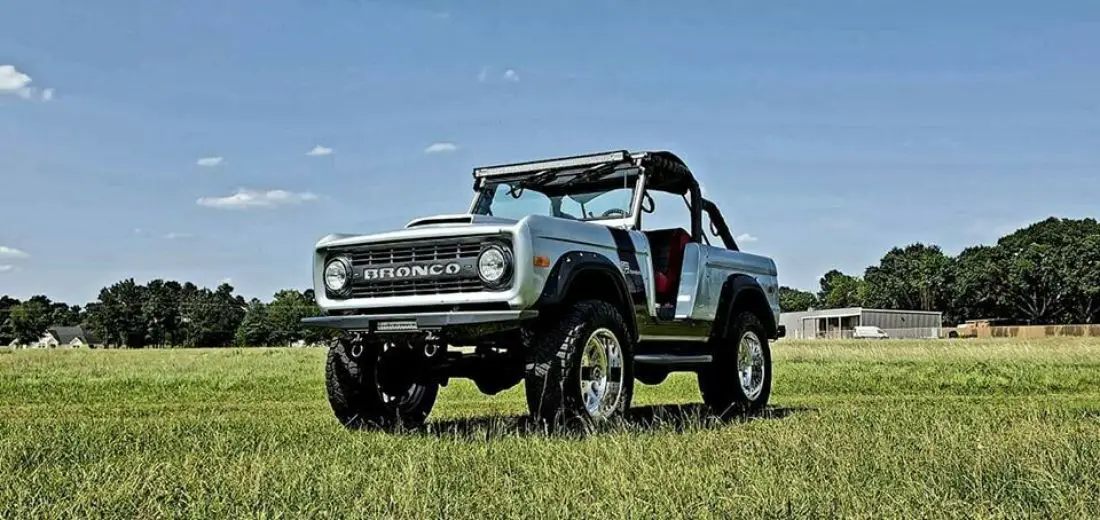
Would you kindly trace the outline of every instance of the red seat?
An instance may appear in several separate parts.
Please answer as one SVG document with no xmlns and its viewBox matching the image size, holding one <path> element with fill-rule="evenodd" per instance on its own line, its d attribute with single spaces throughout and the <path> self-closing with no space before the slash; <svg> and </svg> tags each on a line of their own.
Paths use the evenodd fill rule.
<svg viewBox="0 0 1100 520">
<path fill-rule="evenodd" d="M 669 229 L 646 232 L 653 256 L 655 287 L 657 303 L 674 303 L 677 294 L 685 247 L 691 240 L 690 234 L 682 228 Z"/>
</svg>

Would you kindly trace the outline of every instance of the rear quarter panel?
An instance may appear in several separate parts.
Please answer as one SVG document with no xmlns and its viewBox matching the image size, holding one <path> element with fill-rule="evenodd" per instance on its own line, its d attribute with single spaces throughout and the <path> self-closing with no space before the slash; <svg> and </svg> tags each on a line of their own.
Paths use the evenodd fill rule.
<svg viewBox="0 0 1100 520">
<path fill-rule="evenodd" d="M 740 251 L 732 251 L 722 248 L 692 243 L 686 249 L 676 312 L 676 317 L 708 321 L 714 321 L 723 285 L 731 275 L 742 274 L 753 277 L 764 291 L 777 323 L 780 311 L 778 300 L 778 284 L 776 263 L 770 258 Z"/>
</svg>

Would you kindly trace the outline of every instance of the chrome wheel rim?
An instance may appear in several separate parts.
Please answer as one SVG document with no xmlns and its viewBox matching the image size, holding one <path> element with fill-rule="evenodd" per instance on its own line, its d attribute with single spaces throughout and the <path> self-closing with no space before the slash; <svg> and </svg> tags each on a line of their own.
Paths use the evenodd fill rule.
<svg viewBox="0 0 1100 520">
<path fill-rule="evenodd" d="M 738 370 L 740 386 L 745 396 L 750 400 L 756 400 L 762 392 L 765 378 L 765 368 L 762 342 L 754 332 L 746 331 L 742 336 L 738 346 Z"/>
<path fill-rule="evenodd" d="M 599 328 L 591 333 L 585 342 L 581 360 L 579 384 L 582 403 L 589 416 L 596 419 L 604 419 L 611 416 L 619 406 L 622 396 L 624 370 L 622 349 L 618 339 L 612 331 L 606 328 Z"/>
</svg>

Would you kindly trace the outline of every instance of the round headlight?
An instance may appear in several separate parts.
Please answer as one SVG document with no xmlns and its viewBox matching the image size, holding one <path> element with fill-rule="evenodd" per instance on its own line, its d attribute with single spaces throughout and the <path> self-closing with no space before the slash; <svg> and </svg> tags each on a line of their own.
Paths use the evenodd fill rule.
<svg viewBox="0 0 1100 520">
<path fill-rule="evenodd" d="M 324 282 L 327 289 L 333 292 L 340 292 L 346 288 L 350 277 L 349 269 L 347 263 L 342 259 L 337 258 L 331 261 L 326 265 L 324 273 Z"/>
<path fill-rule="evenodd" d="M 510 267 L 510 261 L 506 252 L 501 247 L 493 245 L 486 248 L 482 251 L 478 259 L 478 269 L 479 275 L 483 281 L 491 285 L 499 284 L 505 281 L 507 275 Z"/>
</svg>

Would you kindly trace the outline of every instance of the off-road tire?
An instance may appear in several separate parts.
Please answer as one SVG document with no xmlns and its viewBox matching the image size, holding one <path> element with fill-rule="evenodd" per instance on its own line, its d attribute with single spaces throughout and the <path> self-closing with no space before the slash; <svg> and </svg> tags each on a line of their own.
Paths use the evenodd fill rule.
<svg viewBox="0 0 1100 520">
<path fill-rule="evenodd" d="M 713 413 L 722 418 L 729 418 L 738 415 L 751 415 L 759 413 L 767 406 L 772 386 L 772 367 L 768 335 L 757 316 L 750 312 L 740 312 L 726 337 L 716 341 L 712 361 L 708 366 L 698 372 L 698 381 L 704 402 Z M 740 385 L 737 361 L 742 337 L 746 331 L 752 331 L 760 341 L 764 360 L 764 370 L 763 387 L 756 399 L 750 399 Z"/>
<path fill-rule="evenodd" d="M 342 340 L 334 343 L 329 349 L 326 365 L 326 389 L 330 405 L 339 422 L 350 429 L 369 428 L 418 427 L 425 422 L 437 398 L 439 386 L 436 382 L 422 382 L 423 389 L 416 401 L 407 406 L 398 408 L 386 404 L 379 393 L 376 368 L 378 361 L 377 351 L 364 346 L 364 353 L 357 358 L 351 356 L 351 343 Z"/>
<path fill-rule="evenodd" d="M 622 388 L 616 408 L 606 419 L 622 417 L 629 408 L 632 397 L 634 380 L 633 369 L 633 346 L 624 319 L 616 308 L 607 302 L 596 300 L 587 300 L 574 303 L 543 323 L 527 350 L 525 362 L 525 388 L 528 407 L 533 420 L 553 426 L 593 422 L 581 399 L 579 379 L 584 345 L 591 334 L 599 328 L 609 329 L 615 336 L 622 352 Z"/>
</svg>

